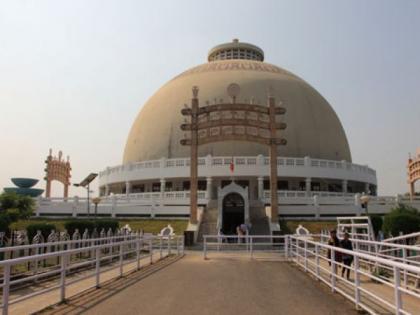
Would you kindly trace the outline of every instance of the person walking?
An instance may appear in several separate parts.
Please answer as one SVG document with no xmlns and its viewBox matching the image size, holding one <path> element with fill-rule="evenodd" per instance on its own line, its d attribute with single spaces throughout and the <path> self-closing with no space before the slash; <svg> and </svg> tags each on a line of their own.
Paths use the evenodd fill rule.
<svg viewBox="0 0 420 315">
<path fill-rule="evenodd" d="M 330 249 L 328 249 L 327 255 L 329 266 L 333 261 L 341 263 L 341 252 L 335 250 L 334 253 L 334 255 L 332 255 L 332 250 Z M 338 239 L 336 230 L 331 230 L 330 233 L 330 237 L 328 241 L 328 245 L 336 247 L 340 247 L 340 240 Z M 336 274 L 337 268 L 337 267 L 335 267 L 334 271 Z"/>
<path fill-rule="evenodd" d="M 344 254 L 343 252 L 342 258 L 344 266 L 342 268 L 342 278 L 347 271 L 346 279 L 349 280 L 350 276 L 351 265 L 353 260 L 353 255 L 349 254 Z M 344 238 L 341 242 L 341 246 L 343 249 L 350 250 L 352 251 L 353 249 L 351 240 L 349 238 L 349 233 L 345 231 Z"/>
</svg>

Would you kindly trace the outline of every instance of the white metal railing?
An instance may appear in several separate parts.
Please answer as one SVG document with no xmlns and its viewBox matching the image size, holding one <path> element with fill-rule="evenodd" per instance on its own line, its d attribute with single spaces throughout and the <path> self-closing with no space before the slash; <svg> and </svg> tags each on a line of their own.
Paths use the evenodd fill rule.
<svg viewBox="0 0 420 315">
<path fill-rule="evenodd" d="M 237 235 L 203 235 L 203 254 L 205 259 L 207 259 L 210 252 L 214 252 L 229 251 L 233 252 L 238 251 L 246 251 L 252 259 L 256 253 L 276 253 L 283 257 L 285 256 L 285 249 L 288 245 L 285 245 L 286 236 L 276 235 L 269 236 L 251 235 L 235 236 Z"/>
<path fill-rule="evenodd" d="M 257 249 L 258 239 L 266 240 L 260 243 L 260 250 L 274 252 L 280 257 L 294 262 L 306 272 L 310 273 L 318 280 L 323 282 L 331 288 L 332 292 L 336 292 L 342 295 L 354 303 L 357 309 L 362 309 L 371 314 L 376 314 L 383 311 L 398 314 L 420 314 L 420 294 L 406 286 L 406 274 L 420 275 L 420 267 L 415 265 L 408 261 L 396 261 L 390 258 L 359 251 L 352 251 L 328 245 L 311 239 L 312 235 L 304 237 L 295 235 L 275 236 L 245 236 L 241 237 L 231 236 L 204 235 L 203 254 L 206 260 L 209 256 L 209 252 L 213 251 L 217 252 L 237 250 L 245 252 L 252 258 Z M 339 255 L 347 255 L 353 258 L 353 264 L 349 266 L 345 265 L 338 259 Z M 352 275 L 348 279 L 338 273 L 341 267 L 341 272 L 350 270 Z M 380 275 L 380 268 L 386 268 L 388 273 L 386 279 Z M 382 290 L 378 290 L 377 285 L 383 286 Z M 230 239 L 235 242 L 225 242 Z M 356 240 L 366 242 L 370 241 Z"/>
<path fill-rule="evenodd" d="M 129 270 L 139 270 L 142 265 L 141 261 L 146 258 L 151 264 L 155 260 L 154 255 L 158 255 L 158 260 L 171 254 L 184 255 L 183 236 L 142 236 L 124 240 L 110 240 L 105 244 L 98 242 L 105 239 L 99 239 L 92 244 L 82 247 L 56 251 L 41 254 L 29 255 L 17 258 L 0 261 L 0 267 L 3 271 L 2 292 L 2 302 L 1 306 L 3 315 L 7 315 L 11 304 L 18 303 L 30 298 L 45 294 L 54 290 L 59 290 L 60 294 L 59 303 L 66 299 L 66 288 L 70 285 L 89 278 L 95 278 L 94 284 L 85 286 L 83 290 L 95 287 L 99 288 L 101 284 L 101 275 L 114 269 L 118 270 L 112 277 L 121 277 L 124 272 L 124 266 L 131 264 L 133 268 Z M 49 261 L 54 261 L 51 267 L 42 272 L 30 274 L 16 279 L 12 279 L 12 271 L 14 267 L 24 264 L 38 265 Z M 36 286 L 35 282 L 48 279 L 51 283 L 45 287 L 40 286 L 30 293 L 24 290 L 14 299 L 10 300 L 10 289 L 17 286 L 28 285 Z M 82 270 L 76 278 L 74 274 Z M 7 251 L 4 247 L 2 250 Z"/>
<path fill-rule="evenodd" d="M 398 314 L 420 314 L 420 294 L 406 288 L 401 282 L 401 276 L 405 273 L 420 274 L 420 267 L 414 266 L 407 263 L 399 262 L 365 253 L 355 251 L 351 251 L 295 236 L 289 236 L 289 257 L 307 272 L 309 272 L 319 280 L 330 286 L 333 292 L 337 292 L 354 302 L 357 308 L 361 308 L 372 314 L 377 314 L 377 310 L 372 308 L 372 301 L 381 307 Z M 366 262 L 374 266 L 386 266 L 390 271 L 388 275 L 389 281 L 385 281 L 382 277 L 378 276 L 377 271 L 368 271 L 360 266 Z M 337 254 L 353 256 L 354 260 L 353 266 L 348 267 L 333 257 L 338 257 Z M 338 271 L 339 267 L 344 268 L 349 268 L 354 275 L 352 280 L 339 276 Z M 376 286 L 369 285 L 369 283 L 378 283 L 384 286 L 384 290 L 378 290 Z M 403 304 L 404 299 L 411 299 L 413 303 Z M 388 298 L 391 291 L 393 298 Z M 329 256 L 325 253 L 330 252 Z"/>
<path fill-rule="evenodd" d="M 353 250 L 359 252 L 368 254 L 373 256 L 414 266 L 420 267 L 420 247 L 416 246 L 400 244 L 381 242 L 357 238 L 349 238 L 353 246 Z M 402 280 L 405 288 L 420 293 L 420 289 L 417 284 L 420 283 L 420 274 L 404 271 Z M 371 262 L 366 262 L 364 268 L 368 270 L 380 269 L 385 274 L 393 271 L 386 265 L 382 265 L 375 262 L 372 266 Z M 321 242 L 327 243 L 329 236 L 324 234 L 319 235 Z M 390 281 L 391 279 L 385 276 L 381 276 L 384 281 Z"/>
</svg>

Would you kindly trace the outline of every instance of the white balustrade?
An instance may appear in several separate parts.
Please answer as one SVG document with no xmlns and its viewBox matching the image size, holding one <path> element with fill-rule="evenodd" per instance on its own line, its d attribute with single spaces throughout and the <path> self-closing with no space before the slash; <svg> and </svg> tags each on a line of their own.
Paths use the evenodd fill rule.
<svg viewBox="0 0 420 315">
<path fill-rule="evenodd" d="M 372 169 L 368 167 L 343 161 L 337 161 L 307 158 L 278 157 L 277 162 L 281 176 L 292 177 L 301 177 L 324 178 L 365 182 L 376 185 L 376 172 Z M 109 184 L 125 182 L 129 179 L 136 181 L 163 178 L 167 180 L 171 178 L 189 177 L 189 168 L 190 162 L 189 158 L 180 158 L 176 159 L 165 159 L 131 163 L 108 168 L 99 173 L 99 184 L 101 187 Z M 270 161 L 268 157 L 258 156 L 252 156 L 250 157 L 233 157 L 233 162 L 235 166 L 235 176 L 269 176 L 269 165 Z M 231 176 L 229 166 L 232 162 L 232 157 L 218 157 L 208 156 L 199 158 L 198 163 L 200 176 L 206 177 L 211 176 Z"/>
</svg>

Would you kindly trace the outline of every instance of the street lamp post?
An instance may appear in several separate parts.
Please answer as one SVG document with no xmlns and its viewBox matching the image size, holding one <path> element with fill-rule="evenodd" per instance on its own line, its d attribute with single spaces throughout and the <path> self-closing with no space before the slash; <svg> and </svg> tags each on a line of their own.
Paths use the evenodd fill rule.
<svg viewBox="0 0 420 315">
<path fill-rule="evenodd" d="M 92 199 L 93 204 L 94 202 L 95 208 L 95 221 L 97 218 L 97 212 L 98 204 L 100 203 L 101 199 L 100 197 L 96 197 Z"/>
<path fill-rule="evenodd" d="M 96 178 L 98 174 L 94 173 L 90 173 L 83 181 L 79 183 L 73 184 L 76 187 L 82 187 L 86 189 L 87 191 L 87 215 L 89 218 L 90 214 L 90 183 Z"/>
</svg>

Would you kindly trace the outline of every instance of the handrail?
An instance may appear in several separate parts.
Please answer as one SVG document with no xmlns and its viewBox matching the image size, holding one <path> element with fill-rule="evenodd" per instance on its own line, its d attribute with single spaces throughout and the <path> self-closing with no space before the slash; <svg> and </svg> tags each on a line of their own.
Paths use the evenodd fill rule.
<svg viewBox="0 0 420 315">
<path fill-rule="evenodd" d="M 19 245 L 15 246 L 11 246 L 0 248 L 0 253 L 5 252 L 23 250 L 35 248 L 55 246 L 76 244 L 93 242 L 102 241 L 111 241 L 115 239 L 122 238 L 135 238 L 142 237 L 139 235 L 120 235 L 122 236 L 117 236 L 101 238 L 94 238 L 74 240 L 63 241 L 51 242 L 46 242 L 34 244 Z M 145 237 L 149 237 L 146 234 Z"/>
<path fill-rule="evenodd" d="M 143 236 L 135 235 L 130 239 L 123 239 L 116 241 L 69 249 L 55 251 L 47 253 L 21 257 L 0 261 L 0 265 L 3 269 L 3 280 L 0 286 L 3 292 L 2 297 L 2 314 L 7 315 L 9 310 L 9 305 L 58 289 L 60 290 L 60 301 L 64 301 L 66 297 L 66 287 L 71 284 L 84 280 L 88 278 L 95 277 L 95 284 L 85 284 L 86 288 L 79 290 L 79 292 L 94 287 L 100 287 L 100 275 L 113 269 L 119 268 L 117 275 L 111 275 L 114 277 L 123 276 L 123 266 L 134 262 L 137 270 L 141 269 L 140 260 L 145 258 L 149 258 L 152 264 L 156 248 L 159 252 L 159 257 L 163 258 L 163 249 L 166 253 L 165 256 L 171 255 L 174 249 L 176 255 L 183 255 L 184 251 L 184 237 L 175 235 L 165 236 Z M 32 283 L 32 281 L 42 279 L 48 276 L 57 277 L 59 284 L 50 286 L 31 293 L 20 296 L 9 302 L 10 286 L 27 282 Z M 28 263 L 35 263 L 36 265 L 51 258 L 59 258 L 59 264 L 43 273 L 37 273 L 21 278 L 15 280 L 11 279 L 11 270 L 13 266 Z M 67 282 L 66 279 L 69 271 L 73 272 L 82 267 L 88 269 L 88 273 L 72 279 Z M 85 256 L 84 253 L 89 253 L 87 260 L 83 261 L 69 259 L 74 255 L 78 255 Z M 90 239 L 85 241 L 95 242 L 115 240 L 114 236 L 113 238 Z M 55 246 L 58 242 L 52 243 L 34 244 L 36 249 L 39 245 Z M 105 262 L 110 266 L 103 268 L 102 263 Z M 123 238 L 127 236 L 118 236 L 118 238 Z M 79 240 L 70 242 L 79 242 Z"/>
</svg>

